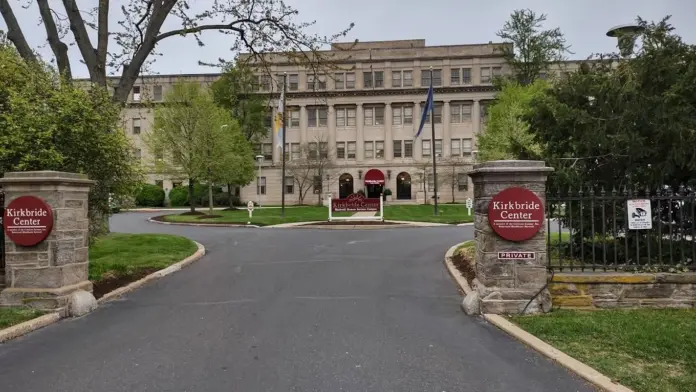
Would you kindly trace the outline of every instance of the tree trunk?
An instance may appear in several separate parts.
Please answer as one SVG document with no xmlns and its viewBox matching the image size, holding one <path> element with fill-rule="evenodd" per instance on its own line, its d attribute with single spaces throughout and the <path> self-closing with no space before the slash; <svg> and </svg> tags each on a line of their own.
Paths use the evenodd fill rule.
<svg viewBox="0 0 696 392">
<path fill-rule="evenodd" d="M 191 178 L 189 178 L 188 183 L 188 192 L 189 198 L 190 212 L 195 212 L 194 188 L 194 180 Z"/>
<path fill-rule="evenodd" d="M 233 201 L 233 195 L 232 188 L 233 184 L 229 183 L 227 183 L 228 202 L 230 210 L 235 208 Z"/>
<path fill-rule="evenodd" d="M 212 182 L 209 182 L 208 189 L 209 209 L 209 215 L 213 215 L 213 189 Z"/>
</svg>

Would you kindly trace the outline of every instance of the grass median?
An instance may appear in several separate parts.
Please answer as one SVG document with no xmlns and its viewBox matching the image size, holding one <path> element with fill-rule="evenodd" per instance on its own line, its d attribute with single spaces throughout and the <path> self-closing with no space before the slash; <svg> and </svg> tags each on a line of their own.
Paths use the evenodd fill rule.
<svg viewBox="0 0 696 392">
<path fill-rule="evenodd" d="M 512 317 L 512 321 L 536 336 L 571 356 L 595 368 L 612 379 L 638 392 L 692 392 L 696 383 L 696 340 L 693 335 L 696 330 L 696 310 L 689 309 L 677 310 L 640 309 L 585 312 L 580 311 L 558 310 L 546 315 Z"/>
<path fill-rule="evenodd" d="M 216 211 L 211 215 L 198 215 L 176 214 L 166 215 L 159 219 L 168 222 L 222 224 L 246 224 L 250 222 L 254 225 L 263 226 L 288 223 L 319 221 L 326 221 L 328 217 L 328 208 L 321 206 L 304 206 L 285 209 L 285 217 L 281 216 L 281 210 L 277 208 L 258 208 L 253 211 L 253 217 L 249 219 L 248 212 L 244 209 L 229 211 Z M 417 221 L 453 224 L 472 221 L 472 217 L 468 215 L 465 205 L 439 205 L 439 216 L 433 216 L 433 207 L 429 205 L 400 205 L 396 206 L 384 206 L 385 220 Z M 334 213 L 333 216 L 350 216 L 354 213 L 346 212 L 344 213 Z"/>
<path fill-rule="evenodd" d="M 23 322 L 28 321 L 46 313 L 40 311 L 29 308 L 13 307 L 0 307 L 0 329 L 4 329 Z"/>
<path fill-rule="evenodd" d="M 94 283 L 94 293 L 97 298 L 108 292 L 137 280 L 153 272 L 164 268 L 182 260 L 196 252 L 198 246 L 192 241 L 183 237 L 165 234 L 127 234 L 113 233 L 99 239 L 90 246 L 89 255 L 90 259 L 89 270 L 89 279 Z"/>
</svg>

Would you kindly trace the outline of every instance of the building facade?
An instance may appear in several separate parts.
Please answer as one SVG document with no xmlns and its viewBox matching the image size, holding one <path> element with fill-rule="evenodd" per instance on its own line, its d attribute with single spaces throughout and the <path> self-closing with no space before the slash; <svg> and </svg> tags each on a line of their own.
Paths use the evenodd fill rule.
<svg viewBox="0 0 696 392">
<path fill-rule="evenodd" d="M 290 165 L 304 154 L 319 154 L 332 161 L 330 173 L 314 180 L 303 202 L 312 203 L 329 196 L 342 197 L 361 189 L 373 197 L 389 188 L 392 192 L 392 203 L 421 203 L 430 201 L 434 187 L 432 172 L 432 149 L 433 143 L 438 166 L 438 189 L 441 202 L 462 201 L 473 194 L 467 174 L 476 158 L 476 135 L 485 130 L 487 107 L 496 94 L 491 79 L 507 72 L 500 43 L 447 46 L 426 46 L 425 40 L 359 42 L 345 50 L 347 44 L 337 44 L 326 53 L 339 59 L 329 72 L 318 75 L 289 63 L 278 61 L 271 64 L 270 75 L 259 75 L 259 93 L 271 93 L 273 97 L 269 102 L 275 112 L 282 76 L 287 74 L 286 119 L 286 162 Z M 143 139 L 152 128 L 153 114 L 151 106 L 139 104 L 145 101 L 161 101 L 168 87 L 178 81 L 185 80 L 209 84 L 218 79 L 216 74 L 142 76 L 134 87 L 127 107 L 123 113 L 124 127 L 132 139 L 138 155 L 147 168 L 152 159 Z M 252 200 L 267 204 L 280 204 L 282 191 L 288 204 L 297 203 L 299 198 L 298 184 L 289 172 L 281 179 L 281 152 L 269 132 L 268 139 L 254 148 L 263 157 L 256 182 L 237 190 L 243 201 Z M 434 115 L 427 118 L 426 125 L 420 137 L 414 138 L 421 120 L 422 111 L 431 77 L 434 88 Z M 152 173 L 147 176 L 150 182 L 160 184 L 166 191 L 185 183 L 185 179 Z M 431 134 L 431 120 L 435 122 L 435 138 Z"/>
</svg>

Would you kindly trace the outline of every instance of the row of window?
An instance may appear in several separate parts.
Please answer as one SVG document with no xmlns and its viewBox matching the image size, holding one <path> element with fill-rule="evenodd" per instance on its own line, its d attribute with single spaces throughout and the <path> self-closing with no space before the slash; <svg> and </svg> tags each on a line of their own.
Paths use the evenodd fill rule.
<svg viewBox="0 0 696 392">
<path fill-rule="evenodd" d="M 472 85 L 472 68 L 468 67 L 450 68 L 450 86 Z M 386 84 L 384 71 L 363 71 L 362 88 L 385 88 Z M 334 88 L 337 90 L 356 89 L 356 74 L 352 72 L 339 72 L 333 74 Z M 393 70 L 391 74 L 391 88 L 413 87 L 413 70 Z M 443 86 L 443 74 L 442 69 L 421 70 L 421 87 L 427 87 L 431 85 L 431 78 L 433 86 Z M 502 66 L 494 67 L 480 67 L 480 84 L 490 84 L 494 78 L 502 75 Z M 307 75 L 307 90 L 327 90 L 327 75 Z M 273 79 L 268 75 L 258 75 L 258 86 L 260 91 L 271 91 Z M 287 74 L 287 87 L 289 91 L 299 91 L 299 74 Z M 278 75 L 278 81 L 283 81 L 283 75 Z"/>
<path fill-rule="evenodd" d="M 451 139 L 450 144 L 450 156 L 457 157 L 472 155 L 472 138 L 465 138 L 463 139 Z M 385 141 L 364 141 L 364 159 L 385 159 Z M 336 159 L 356 159 L 356 154 L 357 142 L 353 141 L 340 141 L 336 143 Z M 413 158 L 413 140 L 393 140 L 393 158 Z M 327 159 L 329 154 L 328 143 L 324 142 L 313 142 L 308 144 L 308 159 L 315 159 L 320 158 Z M 273 143 L 263 143 L 255 145 L 255 155 L 263 155 L 265 160 L 272 161 L 273 157 Z M 285 152 L 285 156 L 286 160 L 297 160 L 301 158 L 301 151 L 299 143 L 286 143 Z M 422 145 L 422 157 L 431 157 L 432 148 L 430 140 L 425 139 L 421 141 Z M 442 146 L 442 139 L 435 139 L 435 153 L 438 157 L 443 155 Z"/>
</svg>

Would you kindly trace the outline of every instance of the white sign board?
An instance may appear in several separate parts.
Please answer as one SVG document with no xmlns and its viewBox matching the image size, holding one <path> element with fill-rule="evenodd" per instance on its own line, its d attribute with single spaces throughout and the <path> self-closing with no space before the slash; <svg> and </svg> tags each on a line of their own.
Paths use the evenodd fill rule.
<svg viewBox="0 0 696 392">
<path fill-rule="evenodd" d="M 652 217 L 650 200 L 646 199 L 635 199 L 633 200 L 627 200 L 627 210 L 629 230 L 641 230 L 652 229 Z"/>
<path fill-rule="evenodd" d="M 466 206 L 468 210 L 468 215 L 471 215 L 471 210 L 473 206 L 473 200 L 471 198 L 467 198 L 466 201 Z"/>
<path fill-rule="evenodd" d="M 254 202 L 252 201 L 248 201 L 247 206 L 248 211 L 252 212 L 254 209 Z"/>
</svg>

